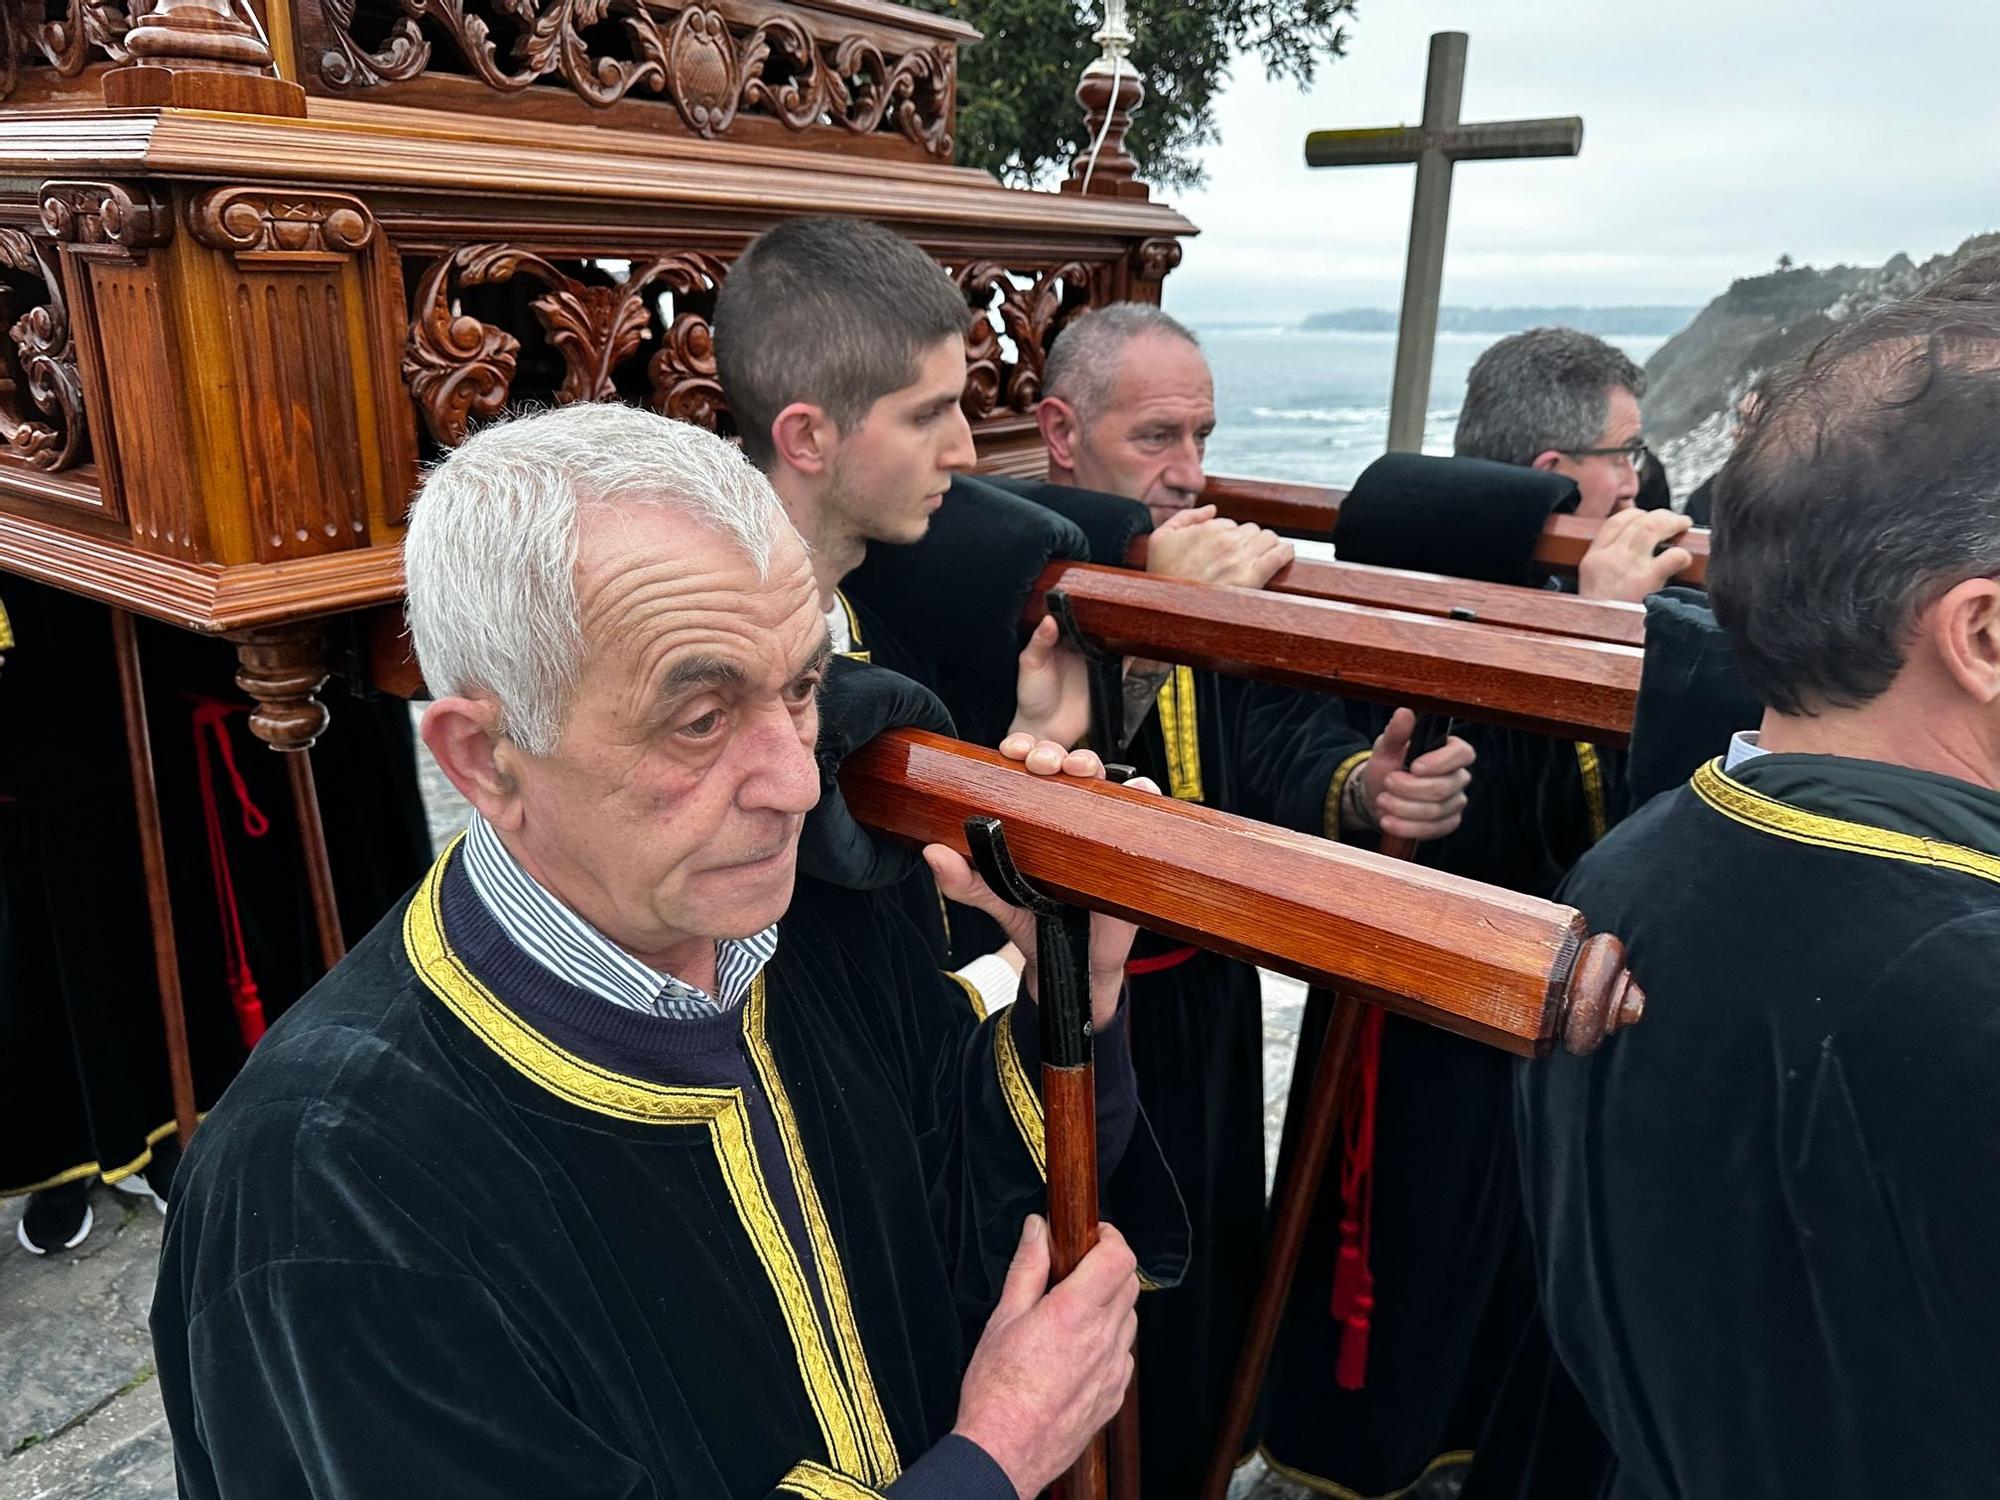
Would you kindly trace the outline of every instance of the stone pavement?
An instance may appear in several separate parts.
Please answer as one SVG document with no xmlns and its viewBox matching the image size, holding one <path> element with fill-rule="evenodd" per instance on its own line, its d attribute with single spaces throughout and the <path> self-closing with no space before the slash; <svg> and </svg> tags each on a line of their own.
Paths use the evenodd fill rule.
<svg viewBox="0 0 2000 1500">
<path fill-rule="evenodd" d="M 0 1500 L 170 1500 L 174 1493 L 171 1459 L 147 1327 L 162 1220 L 150 1202 L 100 1186 L 92 1196 L 96 1225 L 86 1243 L 61 1255 L 33 1257 L 20 1247 L 15 1232 L 24 1200 L 0 1202 Z"/>
</svg>

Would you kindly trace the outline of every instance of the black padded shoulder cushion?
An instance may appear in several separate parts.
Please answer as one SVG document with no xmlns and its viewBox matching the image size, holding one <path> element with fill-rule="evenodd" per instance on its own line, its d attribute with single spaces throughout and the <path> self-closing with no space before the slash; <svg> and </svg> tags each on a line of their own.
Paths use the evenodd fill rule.
<svg viewBox="0 0 2000 1500">
<path fill-rule="evenodd" d="M 1540 470 L 1477 459 L 1394 453 L 1381 457 L 1364 470 L 1341 505 L 1333 542 L 1341 561 L 1430 572 L 1471 580 L 1530 586 L 1538 581 L 1532 555 L 1550 514 L 1574 509 L 1578 491 L 1574 481 Z"/>
<path fill-rule="evenodd" d="M 995 477 L 982 481 L 1050 509 L 1079 527 L 1086 535 L 1092 563 L 1124 567 L 1132 542 L 1153 530 L 1150 513 L 1143 504 L 1117 495 L 1058 484 L 1047 480 L 1029 480 Z"/>
<path fill-rule="evenodd" d="M 1024 636 L 1020 621 L 1035 580 L 1052 560 L 1089 561 L 1089 543 L 1080 528 L 1043 507 L 981 481 L 955 478 L 924 539 L 909 546 L 871 544 L 865 562 L 841 584 L 846 593 L 881 618 L 892 634 L 922 655 L 927 684 L 936 690 L 965 740 L 980 744 L 996 744 L 1012 720 L 1018 655 Z"/>
<path fill-rule="evenodd" d="M 1630 748 L 1627 777 L 1630 804 L 1634 809 L 1653 795 L 1684 785 L 1699 766 L 1727 751 L 1733 733 L 1758 727 L 1764 708 L 1743 677 L 1727 633 L 1716 620 L 1701 590 L 1673 586 L 1647 598 L 1644 661 Z"/>
<path fill-rule="evenodd" d="M 906 727 L 953 735 L 953 722 L 936 696 L 920 685 L 889 670 L 837 656 L 830 661 L 819 701 L 820 731 L 815 750 L 821 781 L 821 799 L 802 827 L 798 859 L 801 872 L 832 884 L 857 889 L 877 889 L 901 879 L 922 862 L 915 853 L 876 837 L 858 824 L 845 804 L 836 779 L 840 765 L 849 754 L 887 730 Z"/>
</svg>

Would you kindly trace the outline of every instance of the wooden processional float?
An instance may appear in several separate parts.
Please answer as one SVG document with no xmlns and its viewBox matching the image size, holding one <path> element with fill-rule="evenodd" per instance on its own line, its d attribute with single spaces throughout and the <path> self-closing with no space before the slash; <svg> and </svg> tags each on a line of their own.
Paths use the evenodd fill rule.
<svg viewBox="0 0 2000 1500">
<path fill-rule="evenodd" d="M 1157 298 L 1193 225 L 1150 197 L 1122 143 L 1139 85 L 1097 68 L 1078 90 L 1099 155 L 1059 192 L 1018 192 L 952 162 L 958 47 L 976 37 L 963 23 L 876 0 L 638 0 L 600 28 L 575 0 L 474 0 L 444 8 L 389 0 L 61 0 L 49 9 L 0 0 L 0 276 L 11 320 L 0 365 L 0 569 L 113 606 L 178 1121 L 193 1128 L 166 862 L 202 856 L 162 846 L 131 615 L 233 641 L 255 733 L 288 756 L 326 962 L 343 951 L 307 752 L 328 719 L 319 691 L 332 672 L 361 678 L 371 636 L 393 636 L 401 585 L 399 542 L 420 466 L 511 405 L 620 398 L 728 432 L 708 318 L 733 257 L 764 228 L 802 213 L 852 213 L 890 224 L 935 255 L 967 300 L 967 409 L 986 468 L 1026 474 L 1042 461 L 1033 418 L 1044 355 L 1066 321 L 1090 305 Z"/>
</svg>

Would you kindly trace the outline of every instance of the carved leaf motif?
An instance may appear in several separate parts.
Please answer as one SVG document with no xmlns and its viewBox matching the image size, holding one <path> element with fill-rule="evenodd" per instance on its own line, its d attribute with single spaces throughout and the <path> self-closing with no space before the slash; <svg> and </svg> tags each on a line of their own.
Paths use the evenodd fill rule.
<svg viewBox="0 0 2000 1500">
<path fill-rule="evenodd" d="M 322 79 L 332 87 L 342 89 L 404 81 L 422 74 L 430 59 L 431 49 L 416 20 L 406 16 L 397 19 L 380 48 L 371 51 L 358 45 L 351 32 L 357 0 L 322 0 L 323 12 L 332 36 L 333 49 L 322 53 L 319 64 Z"/>
<path fill-rule="evenodd" d="M 657 28 L 642 5 L 630 10 L 623 19 L 640 55 L 636 62 L 608 57 L 592 59 L 582 32 L 600 23 L 613 10 L 612 0 L 550 0 L 517 42 L 513 54 L 527 66 L 531 79 L 557 72 L 590 104 L 605 107 L 617 102 L 637 87 L 664 88 L 667 76 Z M 533 0 L 525 0 L 521 7 L 524 22 Z"/>
<path fill-rule="evenodd" d="M 795 17 L 779 15 L 733 29 L 721 11 L 701 0 L 677 6 L 672 0 L 400 0 L 404 12 L 378 50 L 366 50 L 351 33 L 358 0 L 320 0 L 333 43 L 319 58 L 321 77 L 332 87 L 343 89 L 406 81 L 424 73 L 431 63 L 431 26 L 484 84 L 511 95 L 555 75 L 593 106 L 607 107 L 642 89 L 667 94 L 690 129 L 706 137 L 722 135 L 745 110 L 765 113 L 798 132 L 831 120 L 855 135 L 893 128 L 934 155 L 948 155 L 952 145 L 948 127 L 955 84 L 955 51 L 944 44 L 918 48 L 892 60 L 865 35 L 819 38 Z M 587 34 L 615 15 L 628 40 L 632 56 L 593 56 Z M 503 15 L 519 30 L 503 65 L 488 19 Z M 71 0 L 72 5 L 117 5 L 121 0 Z M 678 10 L 673 25 L 663 30 L 662 19 Z"/>
<path fill-rule="evenodd" d="M 130 55 L 123 41 L 133 22 L 123 0 L 69 0 L 68 13 L 61 19 L 42 23 L 37 44 L 61 77 L 77 77 L 93 59 L 93 52 L 114 62 L 127 62 Z"/>
<path fill-rule="evenodd" d="M 796 21 L 778 16 L 757 27 L 745 48 L 742 67 L 742 106 L 767 109 L 790 129 L 802 130 L 814 124 L 827 112 L 836 91 L 844 106 L 846 89 L 824 64 L 811 36 Z M 763 75 L 773 58 L 788 64 L 791 76 L 775 87 Z"/>
<path fill-rule="evenodd" d="M 968 365 L 966 393 L 961 404 L 970 419 L 985 418 L 1004 406 L 1015 411 L 1030 412 L 1041 396 L 1041 378 L 1047 351 L 1068 321 L 1099 297 L 1090 269 L 1073 260 L 1042 271 L 1029 288 L 1018 287 L 1006 268 L 995 262 L 972 262 L 960 269 L 954 279 L 966 296 L 974 317 L 966 336 Z M 1017 353 L 1010 363 L 987 311 L 997 310 L 1005 333 L 1013 342 Z"/>
<path fill-rule="evenodd" d="M 454 280 L 483 281 L 492 262 L 504 262 L 516 254 L 504 246 L 478 245 L 464 247 L 434 263 L 421 282 L 401 371 L 433 438 L 448 448 L 462 442 L 473 419 L 495 416 L 504 407 L 515 371 L 520 342 L 506 331 L 460 312 L 452 295 Z"/>
<path fill-rule="evenodd" d="M 655 328 L 653 289 L 661 285 L 681 293 L 711 290 L 721 282 L 722 266 L 713 257 L 696 253 L 668 255 L 635 265 L 623 280 L 611 285 L 586 282 L 544 258 L 506 245 L 467 245 L 433 265 L 421 284 L 402 372 L 434 437 L 448 447 L 462 440 L 473 417 L 494 415 L 506 404 L 520 346 L 514 335 L 461 313 L 455 299 L 456 287 L 503 282 L 524 273 L 548 288 L 529 304 L 550 343 L 564 359 L 565 377 L 556 395 L 559 402 L 618 399 L 617 370 L 636 354 Z M 656 410 L 711 426 L 722 397 L 715 379 L 712 341 L 706 321 L 684 312 L 675 319 L 648 365 Z"/>
<path fill-rule="evenodd" d="M 18 230 L 0 228 L 0 265 L 40 282 L 43 301 L 22 313 L 9 328 L 28 394 L 38 412 L 49 421 L 38 420 L 19 405 L 19 387 L 0 392 L 0 429 L 11 452 L 46 470 L 63 470 L 82 460 L 87 443 L 83 396 L 73 335 L 59 276 L 53 261 L 44 260 L 33 240 Z"/>
<path fill-rule="evenodd" d="M 648 365 L 648 376 L 654 392 L 653 408 L 670 417 L 714 430 L 725 403 L 716 370 L 712 330 L 707 320 L 690 311 L 677 315 Z"/>
</svg>

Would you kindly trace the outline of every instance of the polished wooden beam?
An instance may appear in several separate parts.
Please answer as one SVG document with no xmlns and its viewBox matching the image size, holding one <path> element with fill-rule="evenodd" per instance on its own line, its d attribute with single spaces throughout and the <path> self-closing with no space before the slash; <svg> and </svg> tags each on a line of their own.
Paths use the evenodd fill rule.
<svg viewBox="0 0 2000 1500">
<path fill-rule="evenodd" d="M 1633 646 L 1644 645 L 1645 613 L 1642 606 L 1621 601 L 1588 599 L 1556 591 L 1458 579 L 1439 574 L 1301 558 L 1281 570 L 1264 586 L 1271 592 L 1409 612 L 1528 631 Z M 1137 538 L 1126 561 L 1134 568 L 1144 568 L 1148 538 Z"/>
<path fill-rule="evenodd" d="M 1228 476 L 1210 476 L 1201 498 L 1225 517 L 1261 525 L 1288 535 L 1325 541 L 1331 538 L 1346 491 L 1328 487 Z M 1571 516 L 1551 516 L 1534 554 L 1536 561 L 1554 571 L 1573 573 L 1597 535 L 1598 521 Z M 1693 554 L 1693 564 L 1674 581 L 1705 586 L 1710 533 L 1695 527 L 1675 542 Z"/>
<path fill-rule="evenodd" d="M 1588 934 L 1581 914 L 1561 906 L 1195 805 L 1100 781 L 1038 777 L 993 752 L 918 730 L 885 734 L 846 759 L 838 778 L 848 805 L 860 822 L 911 846 L 937 842 L 965 851 L 964 820 L 973 814 L 998 817 L 1021 872 L 1054 897 L 1137 921 L 1154 931 L 1349 994 L 1519 1055 L 1591 1050 L 1609 1033 L 1636 1020 L 1643 1006 L 1614 937 Z"/>
<path fill-rule="evenodd" d="M 1051 590 L 1061 592 L 1079 629 L 1098 645 L 1121 654 L 1180 664 L 1614 746 L 1629 740 L 1644 654 L 1636 648 L 1246 589 L 1226 588 L 1088 564 L 1057 563 L 1044 570 L 1028 603 L 1027 620 L 1039 620 Z"/>
</svg>

